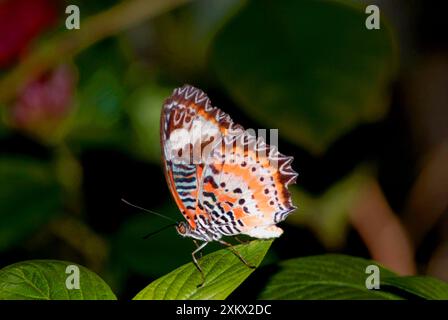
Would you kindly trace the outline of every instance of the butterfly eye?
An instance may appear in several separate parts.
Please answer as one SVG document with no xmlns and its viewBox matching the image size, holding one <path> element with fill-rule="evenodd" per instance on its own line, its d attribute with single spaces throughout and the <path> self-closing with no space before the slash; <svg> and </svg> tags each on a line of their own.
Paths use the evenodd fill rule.
<svg viewBox="0 0 448 320">
<path fill-rule="evenodd" d="M 186 226 L 184 222 L 180 222 L 176 227 L 177 232 L 182 235 L 185 235 L 186 231 Z"/>
</svg>

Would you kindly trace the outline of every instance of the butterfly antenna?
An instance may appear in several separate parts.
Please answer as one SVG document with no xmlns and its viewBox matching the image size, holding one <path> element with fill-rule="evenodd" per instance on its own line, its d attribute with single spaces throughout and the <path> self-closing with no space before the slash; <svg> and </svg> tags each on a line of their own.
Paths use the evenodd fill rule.
<svg viewBox="0 0 448 320">
<path fill-rule="evenodd" d="M 161 228 L 158 230 L 152 232 L 144 236 L 143 239 L 148 239 L 148 238 L 161 232 L 162 231 L 166 230 L 167 228 L 172 227 L 177 225 L 177 223 L 173 224 L 170 224 Z"/>
<path fill-rule="evenodd" d="M 169 217 L 151 210 L 138 206 L 129 202 L 122 198 L 121 201 L 128 205 L 133 207 L 144 211 L 158 216 L 168 220 L 171 221 L 175 222 L 176 224 L 179 223 L 175 220 Z"/>
</svg>

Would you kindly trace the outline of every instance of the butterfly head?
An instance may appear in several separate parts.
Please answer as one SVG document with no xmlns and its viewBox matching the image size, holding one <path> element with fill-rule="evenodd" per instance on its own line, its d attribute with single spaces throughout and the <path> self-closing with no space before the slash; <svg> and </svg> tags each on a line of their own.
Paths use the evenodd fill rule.
<svg viewBox="0 0 448 320">
<path fill-rule="evenodd" d="M 178 222 L 176 226 L 176 230 L 180 235 L 184 237 L 187 236 L 188 232 L 188 226 L 186 222 L 182 221 L 180 222 Z"/>
<path fill-rule="evenodd" d="M 176 232 L 183 237 L 189 237 L 197 240 L 209 242 L 212 241 L 217 240 L 222 237 L 221 236 L 220 234 L 212 232 L 213 231 L 207 230 L 203 230 L 199 228 L 192 228 L 187 222 L 183 221 L 176 223 Z"/>
</svg>

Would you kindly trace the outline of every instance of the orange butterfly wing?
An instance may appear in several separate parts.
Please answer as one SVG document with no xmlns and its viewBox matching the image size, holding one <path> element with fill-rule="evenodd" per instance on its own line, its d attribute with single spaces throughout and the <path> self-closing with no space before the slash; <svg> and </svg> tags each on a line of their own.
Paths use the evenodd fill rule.
<svg viewBox="0 0 448 320">
<path fill-rule="evenodd" d="M 276 223 L 284 220 L 291 211 L 296 208 L 292 205 L 290 194 L 287 189 L 288 185 L 295 182 L 297 175 L 291 168 L 292 157 L 287 157 L 279 153 L 275 148 L 266 144 L 262 138 L 257 139 L 231 120 L 229 115 L 212 106 L 209 99 L 202 91 L 186 84 L 182 88 L 175 89 L 171 97 L 166 100 L 162 110 L 161 123 L 161 144 L 167 182 L 177 205 L 191 227 L 195 228 L 197 223 L 206 221 L 215 225 L 223 235 L 232 235 L 243 233 L 259 238 L 277 236 L 281 229 L 275 227 Z"/>
</svg>

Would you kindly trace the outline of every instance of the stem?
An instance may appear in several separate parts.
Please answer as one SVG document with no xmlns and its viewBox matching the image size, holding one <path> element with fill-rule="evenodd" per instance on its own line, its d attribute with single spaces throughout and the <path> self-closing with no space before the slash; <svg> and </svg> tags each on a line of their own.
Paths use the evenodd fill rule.
<svg viewBox="0 0 448 320">
<path fill-rule="evenodd" d="M 400 221 L 390 207 L 377 181 L 373 180 L 365 184 L 361 190 L 357 201 L 351 209 L 351 221 L 354 227 L 360 235 L 367 247 L 373 259 L 401 275 L 412 275 L 416 273 L 416 267 L 414 259 L 414 249 L 410 241 L 407 233 Z"/>
</svg>

